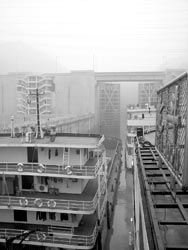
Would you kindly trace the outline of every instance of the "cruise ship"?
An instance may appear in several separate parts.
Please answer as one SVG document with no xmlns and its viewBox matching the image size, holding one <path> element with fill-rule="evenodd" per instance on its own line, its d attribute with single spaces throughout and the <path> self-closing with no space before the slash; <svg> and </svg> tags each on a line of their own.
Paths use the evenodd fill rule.
<svg viewBox="0 0 188 250">
<path fill-rule="evenodd" d="M 142 136 L 153 130 L 155 130 L 156 118 L 156 108 L 153 106 L 148 106 L 145 108 L 141 108 L 137 106 L 129 105 L 127 108 L 127 135 L 126 142 L 127 140 L 126 147 L 126 158 L 127 168 L 131 168 L 133 166 L 134 150 L 134 142 L 136 135 L 141 136 Z"/>
<path fill-rule="evenodd" d="M 23 133 L 0 134 L 0 171 L 1 177 L 0 182 L 0 244 L 1 249 L 15 249 L 19 245 L 24 245 L 24 249 L 43 249 L 47 250 L 56 249 L 95 249 L 96 245 L 101 234 L 101 229 L 103 225 L 103 219 L 106 213 L 107 195 L 107 169 L 106 150 L 104 146 L 104 136 L 93 134 L 55 133 L 53 129 L 48 133 L 41 133 L 37 137 L 35 131 L 29 130 Z"/>
</svg>

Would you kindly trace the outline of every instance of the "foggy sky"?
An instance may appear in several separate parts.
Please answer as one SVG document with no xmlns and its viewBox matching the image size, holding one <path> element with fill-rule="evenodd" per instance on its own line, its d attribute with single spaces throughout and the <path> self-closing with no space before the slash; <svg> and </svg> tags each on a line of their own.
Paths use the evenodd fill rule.
<svg viewBox="0 0 188 250">
<path fill-rule="evenodd" d="M 34 53 L 32 59 L 29 53 L 21 50 L 12 56 L 11 50 L 7 55 L 3 54 L 0 46 L 0 51 L 1 65 L 4 61 L 9 64 L 14 59 L 19 57 L 19 70 L 24 72 L 25 68 L 24 61 L 28 60 L 37 61 L 41 54 L 50 59 L 46 61 L 46 68 L 48 63 L 53 65 L 52 70 L 61 72 L 65 70 L 93 69 L 96 71 L 143 71 L 160 70 L 166 68 L 187 68 L 188 62 L 187 56 L 188 52 L 188 0 L 132 0 L 130 1 L 120 0 L 34 0 L 30 1 L 22 0 L 1 0 L 0 5 L 0 44 L 6 46 L 6 42 L 19 44 L 20 42 L 32 47 L 33 51 L 42 51 Z M 30 65 L 30 71 L 33 71 L 34 66 Z"/>
</svg>

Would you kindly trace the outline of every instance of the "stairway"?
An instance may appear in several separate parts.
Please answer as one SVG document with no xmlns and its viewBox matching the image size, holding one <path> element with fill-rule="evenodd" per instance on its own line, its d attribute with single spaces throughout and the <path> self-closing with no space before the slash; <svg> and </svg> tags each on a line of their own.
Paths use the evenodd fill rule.
<svg viewBox="0 0 188 250">
<path fill-rule="evenodd" d="M 69 157 L 70 149 L 68 148 L 63 148 L 63 165 L 67 165 L 65 166 L 69 165 Z"/>
</svg>

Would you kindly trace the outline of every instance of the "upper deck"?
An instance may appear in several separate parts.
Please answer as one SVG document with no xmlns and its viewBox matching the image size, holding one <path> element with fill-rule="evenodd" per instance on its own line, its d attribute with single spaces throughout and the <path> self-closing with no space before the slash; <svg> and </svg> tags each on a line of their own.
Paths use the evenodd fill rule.
<svg viewBox="0 0 188 250">
<path fill-rule="evenodd" d="M 148 126 L 155 126 L 156 122 L 156 109 L 154 108 L 143 108 L 135 107 L 131 109 L 127 109 L 127 126 L 130 127 Z"/>
<path fill-rule="evenodd" d="M 38 139 L 33 136 L 30 140 L 24 135 L 20 133 L 13 137 L 12 139 L 11 134 L 0 134 L 0 147 L 38 147 L 65 148 L 63 147 L 72 148 L 98 148 L 98 147 L 104 140 L 104 136 L 97 135 L 91 134 L 83 134 L 63 133 L 59 133 L 54 136 L 53 140 L 51 136 L 44 136 L 44 138 Z"/>
<path fill-rule="evenodd" d="M 0 134 L 0 173 L 3 173 L 11 175 L 28 175 L 61 177 L 80 178 L 95 178 L 101 165 L 105 160 L 104 148 L 102 144 L 104 139 L 104 136 L 89 134 L 64 134 L 60 134 L 45 136 L 40 139 L 34 137 L 30 138 L 19 134 L 13 138 L 8 134 Z M 68 165 L 69 169 L 66 169 Z"/>
</svg>

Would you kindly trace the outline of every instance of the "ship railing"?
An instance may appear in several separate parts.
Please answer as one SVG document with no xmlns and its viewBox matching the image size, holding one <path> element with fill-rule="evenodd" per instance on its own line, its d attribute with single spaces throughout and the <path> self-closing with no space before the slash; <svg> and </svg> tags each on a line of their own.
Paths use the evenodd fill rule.
<svg viewBox="0 0 188 250">
<path fill-rule="evenodd" d="M 89 213 L 93 213 L 96 209 L 100 196 L 106 192 L 106 188 L 105 177 L 103 176 L 100 181 L 100 191 L 99 188 L 98 188 L 92 200 L 88 201 L 78 200 L 68 200 L 59 198 L 53 199 L 48 199 L 44 197 L 36 197 L 38 196 L 33 197 L 28 196 L 31 195 L 35 193 L 35 191 L 34 190 L 30 190 L 29 189 L 28 194 L 23 195 L 21 190 L 16 194 L 20 196 L 2 195 L 0 197 L 0 209 L 6 207 L 10 208 L 21 207 L 25 209 L 31 208 L 35 210 L 46 211 L 46 209 L 49 209 L 49 211 L 54 210 L 62 210 L 69 211 L 67 210 L 76 211 L 80 211 Z M 59 197 L 57 196 L 59 195 L 55 196 L 53 197 Z"/>
<path fill-rule="evenodd" d="M 56 199 L 52 199 L 42 198 L 34 197 L 36 198 L 25 196 L 12 196 L 8 195 L 0 196 L 0 208 L 5 207 L 5 206 L 10 208 L 15 207 L 21 207 L 26 209 L 31 208 L 42 211 L 48 209 L 51 211 L 58 210 L 70 210 L 74 211 L 91 212 L 91 213 L 95 211 L 97 204 L 99 191 L 97 189 L 97 191 L 94 197 L 91 201 L 74 200 Z"/>
<path fill-rule="evenodd" d="M 67 245 L 78 246 L 94 246 L 96 239 L 98 230 L 97 226 L 97 222 L 91 235 L 80 235 L 72 233 L 51 232 L 35 231 L 37 232 L 29 234 L 25 240 L 26 243 L 27 241 L 27 244 L 34 242 L 40 242 L 42 246 L 43 245 L 48 242 L 48 245 L 53 244 Z M 11 229 L 2 229 L 4 228 L 0 229 L 0 241 L 6 242 L 6 239 L 14 238 L 15 237 L 23 234 L 27 232 L 27 230 Z"/>
<path fill-rule="evenodd" d="M 95 165 L 91 166 L 81 165 L 73 165 L 68 167 L 70 168 L 65 168 L 68 166 L 58 165 L 52 165 L 37 163 L 6 163 L 1 162 L 0 165 L 0 174 L 6 173 L 9 172 L 13 173 L 13 172 L 26 175 L 26 174 L 35 173 L 38 175 L 43 175 L 44 173 L 46 177 L 47 175 L 54 176 L 59 176 L 63 175 L 63 176 L 67 175 L 82 176 L 86 176 L 94 178 L 97 176 L 98 171 L 100 167 L 103 162 L 102 158 L 99 158 Z"/>
<path fill-rule="evenodd" d="M 103 156 L 101 158 L 100 156 L 95 165 L 95 170 L 94 168 L 95 174 L 96 177 L 97 175 L 100 167 L 105 161 L 103 160 L 105 160 Z"/>
<path fill-rule="evenodd" d="M 106 191 L 103 198 L 102 196 L 101 202 L 100 215 L 100 219 L 103 220 L 106 210 L 107 197 L 107 193 Z"/>
</svg>

